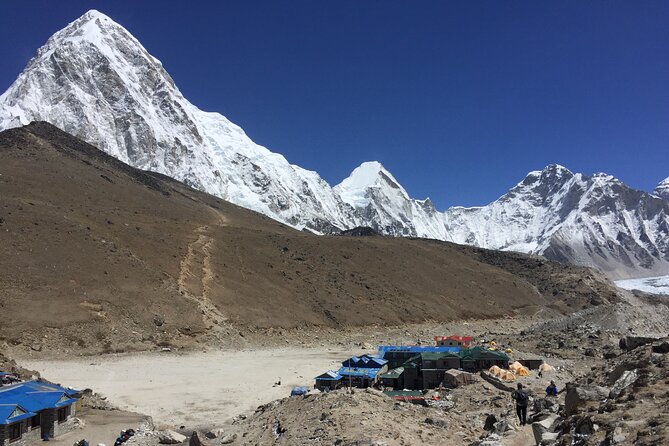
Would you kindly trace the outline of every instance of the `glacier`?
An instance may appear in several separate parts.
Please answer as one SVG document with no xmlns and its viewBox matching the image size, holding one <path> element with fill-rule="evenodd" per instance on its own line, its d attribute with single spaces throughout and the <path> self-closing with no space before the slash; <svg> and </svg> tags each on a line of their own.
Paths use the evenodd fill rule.
<svg viewBox="0 0 669 446">
<path fill-rule="evenodd" d="M 667 296 L 669 296 L 669 276 L 661 276 L 659 277 L 652 277 L 641 279 L 632 279 L 616 281 L 616 285 L 621 288 L 629 290 L 637 290 L 649 293 Z"/>
</svg>

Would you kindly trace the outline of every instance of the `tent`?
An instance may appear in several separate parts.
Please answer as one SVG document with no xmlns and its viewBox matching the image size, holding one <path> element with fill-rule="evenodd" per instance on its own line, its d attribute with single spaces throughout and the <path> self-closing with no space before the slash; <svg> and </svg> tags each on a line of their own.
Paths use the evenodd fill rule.
<svg viewBox="0 0 669 446">
<path fill-rule="evenodd" d="M 505 381 L 514 381 L 516 380 L 516 376 L 512 373 L 509 371 L 505 370 L 501 370 L 501 372 L 499 376 L 499 378 Z"/>
<path fill-rule="evenodd" d="M 503 370 L 499 367 L 495 365 L 491 367 L 489 367 L 491 368 L 487 371 L 491 374 L 495 376 L 499 376 L 502 371 Z"/>
<path fill-rule="evenodd" d="M 517 361 L 509 365 L 509 369 L 514 373 L 517 375 L 522 376 L 529 376 L 529 370 L 520 363 L 520 362 Z"/>
<path fill-rule="evenodd" d="M 554 367 L 553 367 L 546 363 L 543 363 L 539 368 L 540 372 L 544 373 L 551 372 L 555 371 Z"/>
</svg>

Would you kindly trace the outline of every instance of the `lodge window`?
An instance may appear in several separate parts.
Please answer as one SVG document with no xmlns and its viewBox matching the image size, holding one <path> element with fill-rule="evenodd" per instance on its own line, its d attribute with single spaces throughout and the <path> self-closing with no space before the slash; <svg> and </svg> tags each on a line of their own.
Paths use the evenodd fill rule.
<svg viewBox="0 0 669 446">
<path fill-rule="evenodd" d="M 41 425 L 41 414 L 38 413 L 30 419 L 29 424 L 30 428 L 33 429 L 39 428 Z"/>
<path fill-rule="evenodd" d="M 66 421 L 70 413 L 71 406 L 67 406 L 62 408 L 58 409 L 57 417 L 58 419 L 58 423 L 62 423 Z"/>
<path fill-rule="evenodd" d="M 22 435 L 22 422 L 18 422 L 9 426 L 9 438 L 10 442 L 16 441 L 20 439 Z"/>
</svg>

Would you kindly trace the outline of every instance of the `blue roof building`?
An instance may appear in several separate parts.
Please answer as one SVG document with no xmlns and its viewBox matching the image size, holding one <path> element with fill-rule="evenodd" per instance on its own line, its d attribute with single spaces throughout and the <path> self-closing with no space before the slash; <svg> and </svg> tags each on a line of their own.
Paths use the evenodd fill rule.
<svg viewBox="0 0 669 446">
<path fill-rule="evenodd" d="M 408 360 L 417 355 L 424 353 L 459 353 L 461 347 L 453 346 L 379 346 L 378 350 L 377 357 L 387 360 L 389 369 L 400 367 Z"/>
<path fill-rule="evenodd" d="M 342 367 L 365 368 L 381 368 L 386 365 L 388 361 L 382 358 L 377 356 L 373 356 L 365 354 L 361 356 L 354 356 L 348 359 L 342 363 Z"/>
<path fill-rule="evenodd" d="M 339 373 L 335 371 L 330 370 L 314 378 L 315 380 L 315 388 L 322 391 L 327 391 L 334 390 L 342 386 L 342 377 Z"/>
<path fill-rule="evenodd" d="M 0 446 L 32 444 L 48 436 L 50 438 L 69 430 L 70 421 L 75 410 L 74 406 L 80 395 L 78 391 L 53 384 L 37 381 L 29 381 L 8 386 L 0 387 Z"/>
</svg>

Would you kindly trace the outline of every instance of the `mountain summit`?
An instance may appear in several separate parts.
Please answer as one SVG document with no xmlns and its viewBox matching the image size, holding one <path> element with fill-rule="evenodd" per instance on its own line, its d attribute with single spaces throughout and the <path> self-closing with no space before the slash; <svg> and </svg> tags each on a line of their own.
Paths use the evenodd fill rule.
<svg viewBox="0 0 669 446">
<path fill-rule="evenodd" d="M 658 196 L 668 201 L 669 201 L 669 178 L 666 178 L 666 179 L 660 182 L 654 190 L 653 193 Z"/>
<path fill-rule="evenodd" d="M 345 205 L 319 175 L 288 163 L 284 157 L 254 143 L 241 128 L 219 114 L 203 112 L 185 99 L 161 64 L 124 28 L 100 12 L 91 10 L 52 36 L 31 61 L 13 84 L 0 98 L 0 128 L 10 128 L 40 120 L 47 121 L 72 134 L 79 137 L 132 166 L 165 174 L 234 203 L 260 212 L 298 228 L 306 227 L 319 232 L 335 227 L 343 228 L 354 219 L 349 206 Z"/>
<path fill-rule="evenodd" d="M 318 174 L 289 163 L 283 156 L 254 143 L 239 126 L 217 113 L 204 112 L 185 99 L 165 69 L 126 29 L 98 11 L 91 10 L 51 37 L 0 99 L 0 129 L 22 126 L 34 121 L 47 121 L 135 167 L 164 174 L 200 190 L 264 214 L 293 227 L 323 234 L 366 225 L 385 235 L 431 238 L 488 248 L 540 254 L 553 259 L 601 268 L 614 278 L 669 274 L 669 181 L 662 182 L 652 194 L 634 190 L 607 174 L 583 175 L 556 164 L 532 172 L 500 198 L 486 206 L 471 208 L 455 207 L 439 213 L 429 200 L 414 200 L 389 171 L 376 161 L 363 163 L 333 189 Z"/>
</svg>

